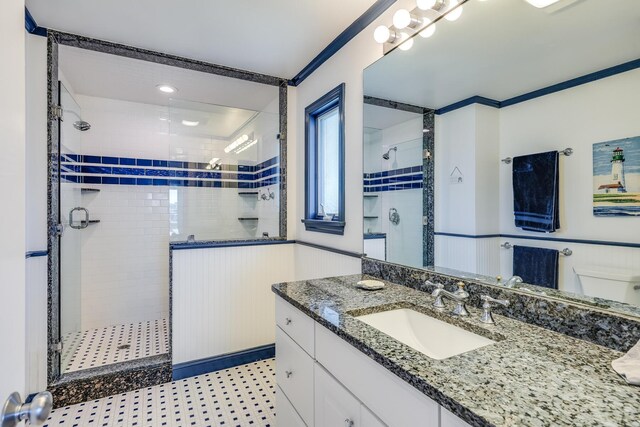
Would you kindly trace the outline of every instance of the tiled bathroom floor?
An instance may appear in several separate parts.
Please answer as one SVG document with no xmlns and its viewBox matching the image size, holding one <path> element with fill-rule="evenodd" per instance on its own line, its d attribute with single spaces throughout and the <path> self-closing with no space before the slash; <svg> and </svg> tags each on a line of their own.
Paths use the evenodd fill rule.
<svg viewBox="0 0 640 427">
<path fill-rule="evenodd" d="M 168 349 L 168 328 L 167 319 L 160 319 L 132 324 L 119 325 L 66 334 L 63 339 L 62 369 L 65 373 L 137 359 L 167 353 Z M 124 345 L 129 347 L 123 348 L 118 348 Z"/>
<path fill-rule="evenodd" d="M 68 427 L 100 426 L 181 427 L 186 426 L 215 427 L 275 426 L 275 358 L 257 362 L 165 384 L 54 410 L 44 427 L 64 426 Z"/>
</svg>

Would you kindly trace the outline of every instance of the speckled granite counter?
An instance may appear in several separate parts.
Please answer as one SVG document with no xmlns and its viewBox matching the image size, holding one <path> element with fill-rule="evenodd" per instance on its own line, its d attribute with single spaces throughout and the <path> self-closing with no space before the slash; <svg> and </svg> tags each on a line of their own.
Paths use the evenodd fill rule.
<svg viewBox="0 0 640 427">
<path fill-rule="evenodd" d="M 473 426 L 640 426 L 640 388 L 627 385 L 610 367 L 610 362 L 622 354 L 616 351 L 499 315 L 499 308 L 494 311 L 496 325 L 485 325 L 479 321 L 480 310 L 470 308 L 470 318 L 457 318 L 433 308 L 430 294 L 387 282 L 384 290 L 370 292 L 356 289 L 355 282 L 371 276 L 353 275 L 333 278 L 277 284 L 272 287 L 274 292 L 401 378 Z M 497 341 L 492 345 L 442 360 L 434 360 L 357 320 L 354 316 L 402 307 L 412 308 Z"/>
</svg>

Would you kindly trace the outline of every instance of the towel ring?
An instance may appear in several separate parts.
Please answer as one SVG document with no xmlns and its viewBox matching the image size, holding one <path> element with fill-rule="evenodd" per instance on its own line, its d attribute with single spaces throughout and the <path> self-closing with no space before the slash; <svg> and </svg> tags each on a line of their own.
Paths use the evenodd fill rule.
<svg viewBox="0 0 640 427">
<path fill-rule="evenodd" d="M 571 148 L 565 148 L 564 150 L 560 150 L 557 152 L 561 155 L 570 156 L 573 154 L 574 150 Z M 508 157 L 503 159 L 500 161 L 506 164 L 511 164 L 513 160 L 511 157 Z"/>
<path fill-rule="evenodd" d="M 566 256 L 571 256 L 573 252 L 572 250 L 568 248 L 564 248 L 564 249 L 558 251 L 559 255 Z M 510 242 L 506 242 L 502 244 L 501 243 L 501 248 L 507 249 L 511 249 L 514 247 L 513 246 Z"/>
</svg>

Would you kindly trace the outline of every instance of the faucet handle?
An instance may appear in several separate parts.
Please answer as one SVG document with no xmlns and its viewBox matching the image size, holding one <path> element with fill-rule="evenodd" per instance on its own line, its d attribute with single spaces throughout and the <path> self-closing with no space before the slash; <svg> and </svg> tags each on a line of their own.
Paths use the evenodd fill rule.
<svg viewBox="0 0 640 427">
<path fill-rule="evenodd" d="M 510 305 L 510 301 L 505 299 L 505 300 L 496 299 L 488 295 L 483 295 L 479 298 L 486 304 L 489 304 L 493 303 L 502 305 L 506 307 Z"/>
<path fill-rule="evenodd" d="M 482 308 L 483 312 L 481 316 L 481 322 L 489 324 L 494 324 L 495 322 L 492 316 L 491 308 L 492 309 L 494 304 L 499 304 L 507 308 L 510 304 L 509 300 L 504 300 L 496 299 L 490 296 L 486 295 L 482 295 L 480 298 L 483 302 Z"/>
<path fill-rule="evenodd" d="M 465 289 L 465 283 L 461 281 L 460 281 L 456 283 L 456 284 L 458 288 L 454 293 L 454 295 L 456 295 L 460 297 L 465 298 L 469 297 L 469 295 L 467 291 Z"/>
<path fill-rule="evenodd" d="M 431 294 L 435 299 L 433 305 L 436 308 L 445 308 L 445 303 L 444 305 L 442 294 L 441 296 L 441 291 L 444 290 L 444 285 L 441 283 L 434 283 L 430 281 L 426 280 L 425 284 L 435 286 L 436 288 Z"/>
</svg>

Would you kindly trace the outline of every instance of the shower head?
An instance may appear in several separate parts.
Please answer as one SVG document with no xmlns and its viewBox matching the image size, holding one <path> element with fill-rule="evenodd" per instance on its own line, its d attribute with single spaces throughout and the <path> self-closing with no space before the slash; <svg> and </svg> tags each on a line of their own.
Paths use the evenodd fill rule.
<svg viewBox="0 0 640 427">
<path fill-rule="evenodd" d="M 88 131 L 91 127 L 91 125 L 87 122 L 82 120 L 78 120 L 73 123 L 74 128 L 75 128 L 81 131 Z"/>
<path fill-rule="evenodd" d="M 391 147 L 387 152 L 382 155 L 383 159 L 388 160 L 389 160 L 390 156 L 390 152 L 392 151 L 397 152 L 397 147 Z"/>
</svg>

